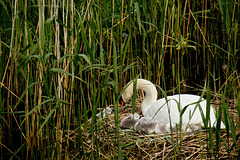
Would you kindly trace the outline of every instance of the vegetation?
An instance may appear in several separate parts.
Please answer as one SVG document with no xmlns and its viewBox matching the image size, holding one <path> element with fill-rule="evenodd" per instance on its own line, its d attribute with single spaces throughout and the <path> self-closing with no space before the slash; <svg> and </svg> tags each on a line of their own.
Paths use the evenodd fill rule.
<svg viewBox="0 0 240 160">
<path fill-rule="evenodd" d="M 139 0 L 132 1 L 114 0 L 88 0 L 84 1 L 62 0 L 22 0 L 8 1 L 0 0 L 0 137 L 0 153 L 1 159 L 7 158 L 14 159 L 120 159 L 181 158 L 221 158 L 236 159 L 240 157 L 240 119 L 240 98 L 239 59 L 240 47 L 239 38 L 240 2 L 237 0 L 183 1 L 176 0 L 168 1 L 153 0 L 149 1 Z M 198 134 L 187 136 L 181 134 L 169 135 L 144 136 L 130 131 L 126 133 L 119 129 L 119 115 L 125 111 L 118 108 L 118 102 L 125 83 L 137 77 L 141 77 L 149 80 L 156 84 L 164 90 L 159 96 L 181 93 L 192 93 L 204 96 L 208 101 L 215 104 L 219 121 L 223 120 L 227 129 L 220 131 L 219 127 L 209 128 L 206 132 L 202 131 Z M 115 115 L 101 122 L 96 122 L 96 113 L 111 104 Z M 137 104 L 133 103 L 132 108 L 137 111 Z M 88 122 L 92 116 L 92 124 Z"/>
</svg>

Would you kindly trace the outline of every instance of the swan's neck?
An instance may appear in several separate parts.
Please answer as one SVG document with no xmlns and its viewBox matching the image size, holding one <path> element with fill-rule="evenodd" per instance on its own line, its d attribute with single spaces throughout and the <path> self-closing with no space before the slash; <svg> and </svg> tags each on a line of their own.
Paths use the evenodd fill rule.
<svg viewBox="0 0 240 160">
<path fill-rule="evenodd" d="M 141 89 L 145 92 L 145 96 L 143 100 L 141 108 L 142 110 L 143 115 L 145 116 L 145 114 L 148 110 L 151 105 L 156 102 L 157 98 L 157 90 L 155 86 L 151 82 L 144 79 L 137 79 L 137 83 L 136 90 Z"/>
</svg>

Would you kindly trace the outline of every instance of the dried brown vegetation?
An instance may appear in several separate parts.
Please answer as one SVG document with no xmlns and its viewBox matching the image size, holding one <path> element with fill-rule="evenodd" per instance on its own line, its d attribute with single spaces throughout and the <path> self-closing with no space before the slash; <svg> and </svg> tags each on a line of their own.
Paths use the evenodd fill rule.
<svg viewBox="0 0 240 160">
<path fill-rule="evenodd" d="M 202 0 L 198 1 L 184 0 L 129 0 L 62 0 L 16 0 L 8 1 L 0 0 L 0 159 L 97 159 L 102 158 L 123 159 L 175 158 L 204 159 L 209 157 L 214 159 L 227 157 L 231 159 L 239 158 L 240 79 L 239 74 L 240 28 L 239 23 L 240 9 L 239 0 Z M 227 130 L 221 130 L 221 136 L 217 135 L 219 129 L 200 132 L 196 135 L 181 136 L 177 134 L 166 136 L 158 135 L 150 136 L 124 131 L 119 128 L 119 122 L 130 110 L 118 111 L 118 102 L 125 83 L 137 77 L 147 79 L 162 88 L 159 97 L 180 93 L 193 93 L 199 95 L 204 94 L 208 101 L 219 102 L 216 108 L 223 121 L 227 126 Z M 89 124 L 89 117 L 96 118 L 96 113 L 101 109 L 112 104 L 114 108 L 114 116 L 100 125 Z M 133 104 L 132 109 L 139 113 L 138 107 Z"/>
</svg>

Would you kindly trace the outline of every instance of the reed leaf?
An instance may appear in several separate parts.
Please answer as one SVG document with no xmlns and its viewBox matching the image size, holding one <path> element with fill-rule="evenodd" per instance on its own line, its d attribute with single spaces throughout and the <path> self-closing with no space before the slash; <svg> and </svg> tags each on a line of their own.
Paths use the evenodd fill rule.
<svg viewBox="0 0 240 160">
<path fill-rule="evenodd" d="M 156 1 L 125 1 L 115 0 L 111 1 L 103 0 L 72 1 L 44 0 L 6 1 L 0 0 L 0 145 L 0 159 L 152 159 L 228 159 L 238 159 L 239 143 L 239 123 L 240 111 L 238 103 L 239 99 L 239 31 L 239 2 L 235 0 L 201 1 Z M 129 112 L 141 114 L 138 103 L 142 101 L 138 96 L 135 82 L 137 78 L 147 79 L 157 85 L 160 97 L 165 97 L 168 104 L 167 96 L 177 94 L 192 94 L 199 95 L 202 99 L 206 94 L 207 108 L 205 116 L 198 102 L 194 103 L 195 109 L 200 109 L 204 126 L 210 128 L 193 135 L 185 135 L 184 131 L 173 134 L 171 125 L 171 135 L 141 135 L 135 132 L 119 128 L 119 121 Z M 133 100 L 120 109 L 118 102 L 126 88 L 122 87 L 131 81 L 134 87 Z M 96 114 L 108 106 L 114 108 L 114 114 L 100 122 L 96 119 Z M 210 126 L 210 103 L 215 103 L 217 123 L 216 127 Z M 182 118 L 188 106 L 182 106 L 177 102 L 180 114 L 180 131 Z M 220 129 L 221 121 L 225 123 L 226 129 Z M 195 112 L 192 111 L 189 116 L 190 119 Z"/>
</svg>

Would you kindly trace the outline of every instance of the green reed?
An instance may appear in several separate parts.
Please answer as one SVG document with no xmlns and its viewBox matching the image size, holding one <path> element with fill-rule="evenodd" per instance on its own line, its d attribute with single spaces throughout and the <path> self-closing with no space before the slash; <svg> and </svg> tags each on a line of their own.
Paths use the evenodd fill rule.
<svg viewBox="0 0 240 160">
<path fill-rule="evenodd" d="M 124 86 L 131 80 L 138 77 L 150 80 L 163 89 L 159 97 L 177 93 L 191 93 L 200 94 L 204 92 L 184 86 L 184 84 L 198 88 L 207 82 L 207 101 L 221 99 L 221 104 L 217 111 L 220 121 L 223 114 L 228 139 L 221 139 L 219 126 L 215 129 L 209 128 L 208 154 L 217 157 L 219 147 L 224 144 L 229 155 L 237 150 L 238 136 L 235 130 L 240 129 L 240 125 L 235 122 L 232 115 L 228 111 L 228 98 L 239 102 L 239 47 L 239 4 L 238 0 L 198 1 L 145 1 L 141 0 L 131 1 L 109 0 L 85 1 L 56 0 L 18 1 L 0 1 L 0 68 L 0 128 L 1 158 L 35 159 L 66 159 L 121 158 L 131 153 L 125 151 L 119 135 L 118 101 Z M 111 138 L 112 131 L 96 122 L 96 113 L 110 104 L 114 105 L 116 130 L 114 140 Z M 180 143 L 174 151 L 175 157 L 179 157 L 178 150 L 181 146 L 181 136 Z M 103 129 L 105 134 L 102 140 L 99 135 Z M 240 105 L 236 105 L 237 111 L 240 118 Z M 234 146 L 229 145 L 229 138 L 233 139 Z M 204 118 L 207 125 L 209 116 Z M 133 112 L 135 112 L 135 103 L 133 103 Z M 88 124 L 91 116 L 92 123 Z M 128 143 L 133 145 L 133 153 L 135 144 Z M 138 154 L 132 153 L 137 158 Z M 133 98 L 133 102 L 137 99 Z"/>
</svg>

